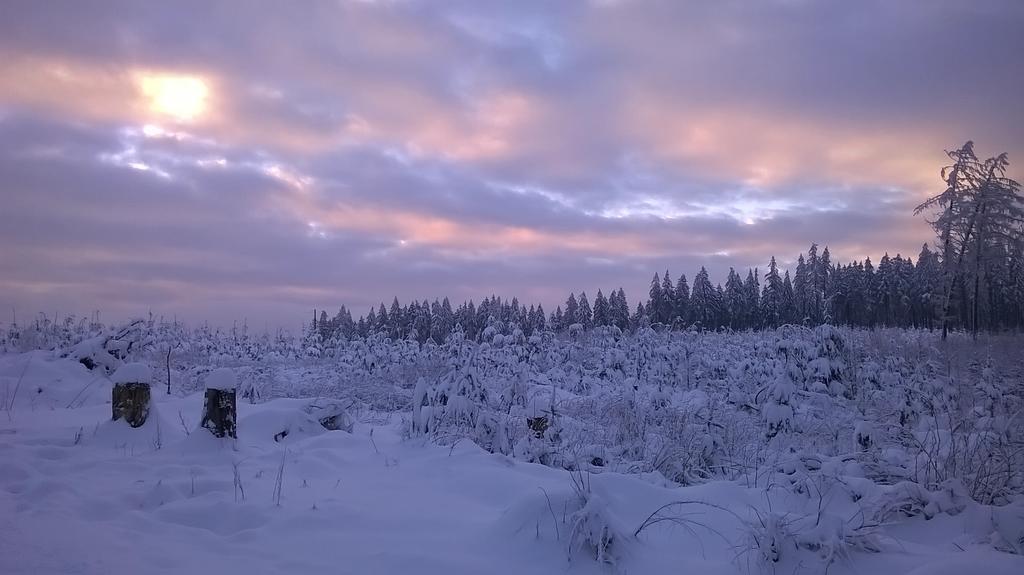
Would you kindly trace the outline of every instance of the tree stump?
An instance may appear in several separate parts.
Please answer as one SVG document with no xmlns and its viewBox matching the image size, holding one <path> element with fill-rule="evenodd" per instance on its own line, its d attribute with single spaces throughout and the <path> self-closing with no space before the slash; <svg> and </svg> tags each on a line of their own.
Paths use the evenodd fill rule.
<svg viewBox="0 0 1024 575">
<path fill-rule="evenodd" d="M 111 377 L 114 386 L 112 392 L 112 420 L 116 421 L 123 418 L 132 428 L 138 428 L 145 424 L 150 412 L 150 402 L 151 398 L 150 385 L 152 381 L 151 369 L 145 363 L 128 363 L 118 368 Z"/>
<path fill-rule="evenodd" d="M 122 418 L 133 428 L 141 427 L 147 420 L 150 409 L 150 387 L 149 383 L 133 382 L 121 382 L 114 385 L 112 393 L 112 420 L 116 421 Z"/>
<path fill-rule="evenodd" d="M 236 389 L 218 389 L 208 388 L 205 392 L 205 403 L 201 426 L 207 429 L 215 436 L 219 438 L 227 437 L 236 438 Z"/>
</svg>

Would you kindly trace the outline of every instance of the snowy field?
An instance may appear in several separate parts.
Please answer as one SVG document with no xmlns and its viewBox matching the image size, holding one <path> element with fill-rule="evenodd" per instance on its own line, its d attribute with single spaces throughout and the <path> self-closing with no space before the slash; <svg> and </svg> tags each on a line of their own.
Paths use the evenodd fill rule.
<svg viewBox="0 0 1024 575">
<path fill-rule="evenodd" d="M 599 330 L 562 336 L 488 332 L 479 342 L 453 336 L 440 345 L 374 338 L 336 343 L 315 359 L 228 334 L 182 335 L 166 356 L 168 337 L 155 327 L 136 324 L 0 356 L 0 574 L 45 573 L 510 573 L 870 573 L 875 574 L 1024 573 L 1024 359 L 1017 336 L 952 336 L 944 343 L 932 332 L 791 327 L 756 334 Z M 229 366 L 238 377 L 238 440 L 215 438 L 199 424 L 211 369 Z M 128 361 L 146 363 L 153 382 L 151 411 L 140 429 L 110 418 L 112 381 Z M 342 430 L 327 430 L 317 418 L 326 407 L 336 409 Z"/>
</svg>

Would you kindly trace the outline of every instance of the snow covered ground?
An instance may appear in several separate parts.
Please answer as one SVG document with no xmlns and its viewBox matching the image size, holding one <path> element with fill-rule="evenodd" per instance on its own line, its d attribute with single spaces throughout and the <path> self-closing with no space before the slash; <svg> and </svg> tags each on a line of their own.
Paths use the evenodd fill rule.
<svg viewBox="0 0 1024 575">
<path fill-rule="evenodd" d="M 441 446 L 422 437 L 405 438 L 408 414 L 361 410 L 352 432 L 326 430 L 302 410 L 311 400 L 280 398 L 257 404 L 239 402 L 238 440 L 218 440 L 198 426 L 203 395 L 166 395 L 154 388 L 154 409 L 141 429 L 110 419 L 110 379 L 73 361 L 35 352 L 0 356 L 0 386 L 19 391 L 0 416 L 0 574 L 53 573 L 415 573 L 419 574 L 630 573 L 869 573 L 875 574 L 1024 573 L 1024 558 L 992 547 L 993 513 L 1000 513 L 1005 531 L 1024 519 L 1020 503 L 996 509 L 971 503 L 956 511 L 896 518 L 867 530 L 856 495 L 879 497 L 878 487 L 813 480 L 794 490 L 795 483 L 747 487 L 738 481 L 715 480 L 681 488 L 658 473 L 627 474 L 598 469 L 569 471 L 486 451 L 467 439 Z"/>
</svg>

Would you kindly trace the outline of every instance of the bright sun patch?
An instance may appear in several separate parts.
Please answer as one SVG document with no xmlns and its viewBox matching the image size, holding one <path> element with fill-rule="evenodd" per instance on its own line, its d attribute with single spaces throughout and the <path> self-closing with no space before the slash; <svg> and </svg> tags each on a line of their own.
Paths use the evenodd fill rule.
<svg viewBox="0 0 1024 575">
<path fill-rule="evenodd" d="M 195 120 L 206 111 L 209 90 L 206 84 L 201 78 L 193 76 L 175 75 L 144 74 L 139 77 L 139 83 L 142 93 L 148 100 L 149 109 L 161 115 L 183 122 Z"/>
</svg>

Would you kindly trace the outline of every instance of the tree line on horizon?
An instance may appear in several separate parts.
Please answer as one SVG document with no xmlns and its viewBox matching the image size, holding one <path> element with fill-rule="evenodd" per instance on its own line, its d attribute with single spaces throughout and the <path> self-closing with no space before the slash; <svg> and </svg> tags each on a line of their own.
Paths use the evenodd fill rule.
<svg viewBox="0 0 1024 575">
<path fill-rule="evenodd" d="M 785 324 L 816 325 L 826 323 L 863 327 L 906 327 L 949 330 L 1007 330 L 1024 328 L 1024 203 L 1018 182 L 1005 176 L 1009 163 L 1006 153 L 981 161 L 976 155 L 971 141 L 947 153 L 952 163 L 941 170 L 945 190 L 916 207 L 915 214 L 927 214 L 937 236 L 935 250 L 925 243 L 915 262 L 909 257 L 884 255 L 876 265 L 869 259 L 833 265 L 827 245 L 819 255 L 816 243 L 798 257 L 794 272 L 780 270 L 773 256 L 762 279 L 758 268 L 748 269 L 743 277 L 731 267 L 724 285 L 712 283 L 704 266 L 693 276 L 692 287 L 685 273 L 673 282 L 669 271 L 654 274 L 646 299 L 631 308 L 621 286 L 606 295 L 599 289 L 592 303 L 586 292 L 571 293 L 564 303 L 548 314 L 540 304 L 525 306 L 516 298 L 504 299 L 493 295 L 477 304 L 471 300 L 453 308 L 448 298 L 400 303 L 396 297 L 388 308 L 382 303 L 356 320 L 344 305 L 332 318 L 323 310 L 306 326 L 305 335 L 323 341 L 382 333 L 394 339 L 443 342 L 452 331 L 460 328 L 468 338 L 476 339 L 484 332 L 510 334 L 520 330 L 525 337 L 541 331 L 559 332 L 609 326 L 624 331 L 650 326 L 677 329 L 770 329 Z"/>
<path fill-rule="evenodd" d="M 491 296 L 477 304 L 471 300 L 453 308 L 448 299 L 415 301 L 402 306 L 396 297 L 388 308 L 381 304 L 356 320 L 344 306 L 331 318 L 322 310 L 308 326 L 323 341 L 341 337 L 348 339 L 382 333 L 393 339 L 433 340 L 440 344 L 458 325 L 467 337 L 474 340 L 489 327 L 495 333 L 511 334 L 518 328 L 526 337 L 542 331 L 564 332 L 573 328 L 584 330 L 605 326 L 631 331 L 643 326 L 676 329 L 771 329 L 786 324 L 818 325 L 824 323 L 862 327 L 908 327 L 933 329 L 941 327 L 944 306 L 941 258 L 925 244 L 916 263 L 911 258 L 883 256 L 876 267 L 870 259 L 832 266 L 827 246 L 820 255 L 813 244 L 807 254 L 799 254 L 795 274 L 780 269 L 773 257 L 762 280 L 758 268 L 748 269 L 744 279 L 731 267 L 725 284 L 712 284 L 704 267 L 694 276 L 692 289 L 684 273 L 674 283 L 669 272 L 654 275 L 646 300 L 630 308 L 623 288 L 614 289 L 608 297 L 599 289 L 592 303 L 586 292 L 573 293 L 549 315 L 541 304 L 525 306 L 517 300 Z M 980 329 L 1001 330 L 1024 328 L 1024 266 L 1019 262 L 999 268 L 1004 273 L 988 279 L 978 322 Z M 948 327 L 955 329 L 973 328 L 972 306 L 955 306 Z"/>
</svg>

